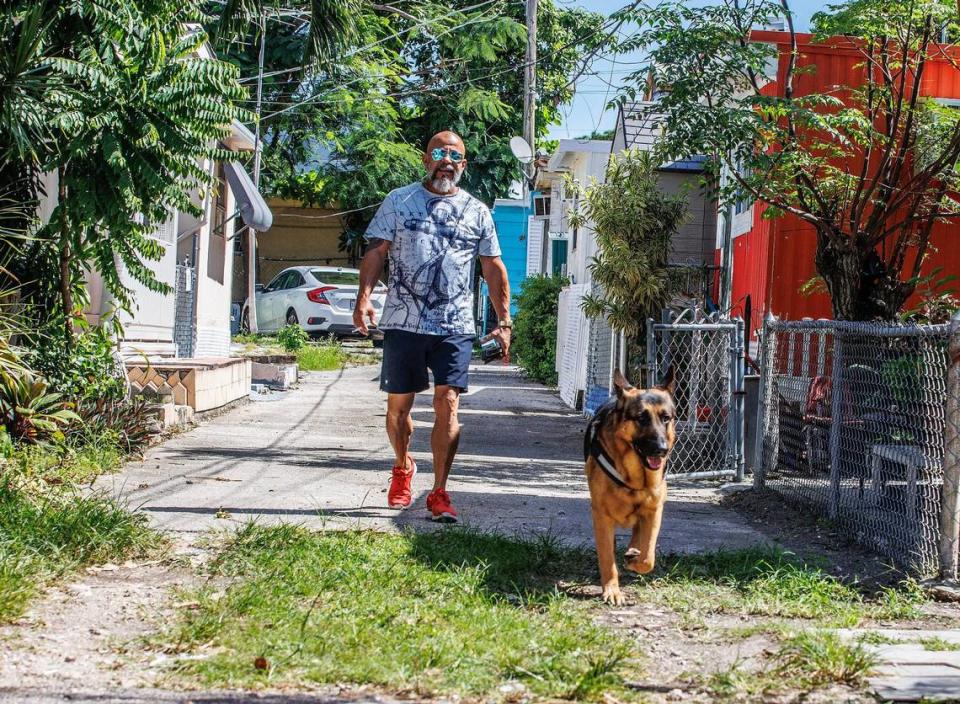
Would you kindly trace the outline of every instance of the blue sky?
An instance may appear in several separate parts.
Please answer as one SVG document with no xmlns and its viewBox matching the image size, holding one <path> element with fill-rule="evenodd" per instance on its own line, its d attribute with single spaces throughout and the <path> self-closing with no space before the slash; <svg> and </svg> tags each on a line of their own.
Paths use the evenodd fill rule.
<svg viewBox="0 0 960 704">
<path fill-rule="evenodd" d="M 636 67 L 628 62 L 635 61 L 641 57 L 625 55 L 618 57 L 604 57 L 595 62 L 594 71 L 597 75 L 584 75 L 578 82 L 576 95 L 571 104 L 561 107 L 562 123 L 551 128 L 549 138 L 553 139 L 582 137 L 597 129 L 602 130 L 612 127 L 616 116 L 614 112 L 604 110 L 605 104 L 617 94 L 616 88 L 610 87 L 608 83 L 619 86 Z M 810 17 L 815 12 L 824 8 L 825 3 L 814 0 L 794 0 L 789 4 L 794 13 L 796 27 L 801 31 L 808 29 Z M 608 15 L 624 5 L 627 0 L 555 0 L 562 5 L 575 5 Z"/>
</svg>

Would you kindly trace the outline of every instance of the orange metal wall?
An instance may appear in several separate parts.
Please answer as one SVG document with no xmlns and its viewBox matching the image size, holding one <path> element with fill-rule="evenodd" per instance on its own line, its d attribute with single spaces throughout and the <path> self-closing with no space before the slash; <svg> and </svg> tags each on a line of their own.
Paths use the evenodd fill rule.
<svg viewBox="0 0 960 704">
<path fill-rule="evenodd" d="M 752 323 L 757 327 L 768 310 L 783 319 L 832 317 L 829 299 L 825 294 L 803 295 L 798 289 L 815 275 L 814 261 L 816 242 L 813 228 L 790 214 L 773 220 L 761 220 L 757 204 L 752 231 L 734 239 L 733 303 L 735 315 L 742 315 L 742 298 L 750 293 L 754 311 Z M 813 45 L 811 35 L 799 35 L 800 56 L 797 63 L 798 67 L 815 65 L 817 70 L 794 76 L 795 94 L 834 90 L 842 96 L 842 87 L 860 85 L 864 80 L 861 55 L 846 46 Z M 959 282 L 947 286 L 960 289 L 960 224 L 939 223 L 935 228 L 923 273 L 928 274 L 940 267 L 943 272 L 937 276 L 956 275 Z M 922 94 L 933 97 L 960 98 L 960 72 L 944 60 L 928 62 L 921 84 Z M 753 40 L 779 43 L 781 50 L 778 83 L 783 80 L 787 68 L 788 35 L 783 32 L 753 32 Z M 778 84 L 771 83 L 764 92 L 778 91 Z M 907 306 L 915 306 L 920 296 L 916 293 Z"/>
</svg>

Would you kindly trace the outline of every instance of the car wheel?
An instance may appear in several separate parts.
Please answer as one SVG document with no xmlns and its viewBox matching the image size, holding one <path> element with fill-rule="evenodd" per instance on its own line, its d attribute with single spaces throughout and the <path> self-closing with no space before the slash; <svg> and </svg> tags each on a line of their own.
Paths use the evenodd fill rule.
<svg viewBox="0 0 960 704">
<path fill-rule="evenodd" d="M 286 321 L 287 325 L 298 325 L 299 321 L 295 310 L 291 308 L 287 312 L 286 317 Z"/>
</svg>

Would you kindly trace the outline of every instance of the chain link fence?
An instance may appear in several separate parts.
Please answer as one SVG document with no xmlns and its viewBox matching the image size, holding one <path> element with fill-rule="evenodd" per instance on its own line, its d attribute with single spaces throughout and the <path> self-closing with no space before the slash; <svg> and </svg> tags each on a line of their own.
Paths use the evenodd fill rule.
<svg viewBox="0 0 960 704">
<path fill-rule="evenodd" d="M 769 319 L 764 326 L 759 431 L 754 485 L 769 488 L 832 519 L 860 543 L 917 572 L 930 573 L 936 570 L 941 533 L 941 494 L 944 483 L 944 449 L 947 407 L 948 325 L 911 325 L 825 321 L 786 322 Z"/>
<path fill-rule="evenodd" d="M 948 346 L 946 396 L 943 477 L 943 489 L 941 493 L 940 534 L 939 554 L 940 578 L 956 581 L 958 576 L 958 562 L 960 562 L 960 312 L 951 320 Z"/>
<path fill-rule="evenodd" d="M 587 360 L 584 402 L 584 414 L 592 415 L 610 398 L 614 366 L 616 359 L 617 346 L 614 332 L 603 317 L 588 319 L 587 330 Z"/>
<path fill-rule="evenodd" d="M 195 311 L 196 283 L 196 270 L 192 266 L 176 265 L 174 339 L 177 349 L 177 356 L 184 358 L 193 357 L 196 339 Z"/>
<path fill-rule="evenodd" d="M 647 320 L 647 386 L 659 384 L 672 366 L 674 373 L 674 396 L 677 414 L 676 430 L 677 436 L 669 466 L 670 474 L 682 474 L 688 477 L 730 477 L 741 480 L 743 476 L 743 372 L 742 321 L 705 322 L 692 324 L 660 323 Z"/>
</svg>

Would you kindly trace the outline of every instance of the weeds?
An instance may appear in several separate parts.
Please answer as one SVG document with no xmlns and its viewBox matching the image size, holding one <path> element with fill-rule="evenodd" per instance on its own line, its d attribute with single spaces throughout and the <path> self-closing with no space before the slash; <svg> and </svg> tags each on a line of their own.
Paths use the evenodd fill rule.
<svg viewBox="0 0 960 704">
<path fill-rule="evenodd" d="M 551 540 L 520 541 L 458 529 L 429 535 L 362 532 L 313 533 L 291 526 L 267 528 L 250 525 L 238 532 L 212 564 L 213 576 L 230 582 L 221 595 L 207 588 L 184 596 L 200 607 L 184 613 L 163 640 L 165 647 L 204 657 L 180 661 L 178 673 L 207 686 L 248 686 L 260 684 L 356 682 L 413 690 L 424 696 L 449 693 L 489 697 L 504 682 L 515 681 L 537 696 L 595 700 L 605 692 L 624 699 L 633 697 L 623 681 L 637 666 L 637 655 L 628 642 L 593 622 L 588 605 L 557 593 L 556 580 L 587 563 L 589 552 L 564 550 Z"/>
<path fill-rule="evenodd" d="M 780 549 L 754 548 L 737 551 L 721 551 L 699 555 L 669 556 L 662 560 L 663 568 L 638 588 L 648 593 L 647 599 L 659 599 L 682 613 L 733 613 L 817 620 L 824 626 L 852 627 L 867 619 L 909 618 L 917 615 L 925 597 L 914 582 L 906 582 L 898 589 L 885 589 L 877 596 L 867 598 L 857 588 L 827 574 L 819 567 L 800 560 L 796 555 Z"/>
<path fill-rule="evenodd" d="M 856 687 L 863 685 L 867 676 L 878 661 L 876 657 L 860 644 L 846 644 L 835 633 L 824 631 L 805 631 L 788 637 L 780 649 L 771 655 L 759 669 L 752 670 L 739 660 L 727 668 L 713 673 L 704 680 L 704 686 L 718 698 L 740 701 L 743 695 L 758 697 L 765 701 L 777 693 L 792 690 L 809 691 L 831 684 L 840 684 Z"/>
<path fill-rule="evenodd" d="M 882 633 L 871 631 L 860 635 L 857 640 L 860 644 L 867 645 L 885 645 L 898 643 L 898 640 Z"/>
<path fill-rule="evenodd" d="M 960 643 L 947 640 L 941 637 L 934 636 L 918 640 L 918 642 L 925 650 L 932 651 L 960 651 Z"/>
<path fill-rule="evenodd" d="M 339 343 L 333 342 L 324 344 L 309 344 L 296 351 L 297 361 L 299 368 L 304 371 L 328 371 L 342 368 L 352 357 L 345 352 Z"/>
<path fill-rule="evenodd" d="M 128 513 L 116 503 L 105 498 L 81 496 L 66 492 L 38 495 L 23 489 L 14 488 L 9 479 L 0 484 L 0 622 L 8 621 L 22 614 L 29 600 L 51 581 L 85 565 L 101 562 L 122 560 L 152 551 L 161 545 L 160 537 L 145 526 L 145 518 Z"/>
<path fill-rule="evenodd" d="M 819 686 L 832 683 L 839 683 L 854 686 L 859 686 L 865 683 L 866 677 L 877 664 L 877 657 L 859 643 L 846 643 L 835 633 L 827 631 L 807 631 L 790 638 L 775 657 L 778 662 L 776 673 L 801 680 L 808 686 Z"/>
<path fill-rule="evenodd" d="M 306 333 L 298 326 L 288 326 L 291 332 L 281 331 L 280 336 L 254 335 L 246 334 L 233 336 L 233 342 L 245 346 L 244 354 L 292 354 L 296 356 L 298 366 L 301 371 L 327 371 L 338 370 L 349 364 L 368 364 L 373 360 L 361 355 L 353 355 L 346 351 L 339 341 L 332 337 L 323 338 L 315 341 L 308 341 Z M 302 335 L 292 331 L 294 327 L 300 328 Z"/>
<path fill-rule="evenodd" d="M 83 566 L 109 561 L 119 561 L 153 552 L 164 544 L 160 536 L 146 527 L 146 518 L 128 512 L 114 500 L 99 496 L 83 495 L 77 486 L 91 482 L 100 474 L 117 469 L 124 458 L 114 439 L 108 435 L 103 437 L 92 436 L 80 447 L 65 446 L 56 450 L 39 446 L 21 445 L 0 466 L 0 623 L 21 615 L 30 599 L 54 581 Z"/>
</svg>

